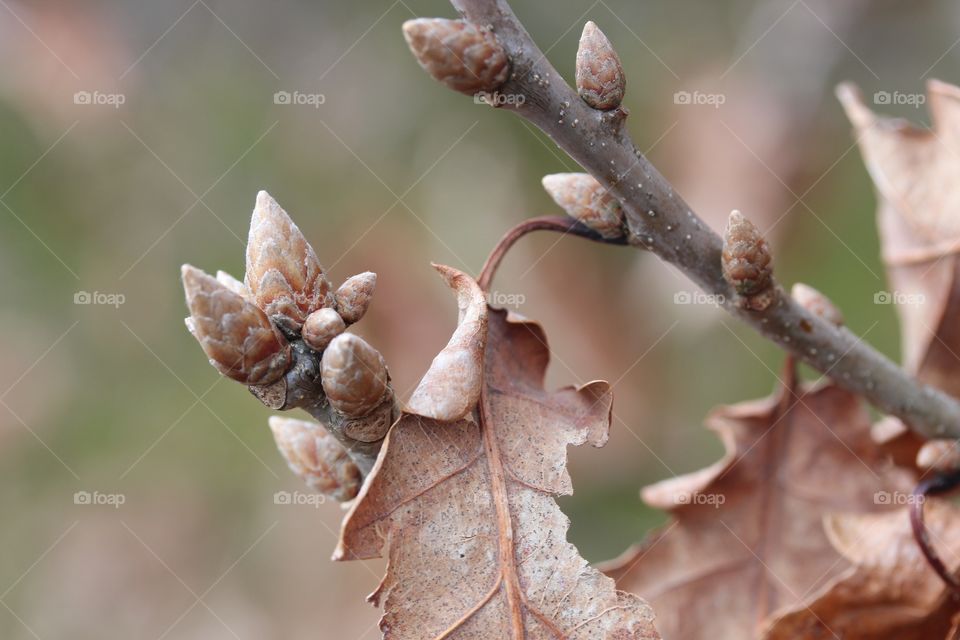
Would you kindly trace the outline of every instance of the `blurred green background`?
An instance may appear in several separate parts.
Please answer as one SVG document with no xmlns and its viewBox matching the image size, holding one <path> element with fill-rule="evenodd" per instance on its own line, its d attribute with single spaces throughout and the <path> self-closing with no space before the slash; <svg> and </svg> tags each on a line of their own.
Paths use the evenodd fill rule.
<svg viewBox="0 0 960 640">
<path fill-rule="evenodd" d="M 538 184 L 543 174 L 578 169 L 550 141 L 519 119 L 449 92 L 423 74 L 405 48 L 399 25 L 413 16 L 455 15 L 442 1 L 306 2 L 1 0 L 0 10 L 0 265 L 4 298 L 0 318 L 0 498 L 5 514 L 0 532 L 0 638 L 376 638 L 378 613 L 361 599 L 378 584 L 382 563 L 330 564 L 341 508 L 276 505 L 273 493 L 302 489 L 276 452 L 265 422 L 269 413 L 240 386 L 219 378 L 186 330 L 178 267 L 185 262 L 242 276 L 244 242 L 255 193 L 266 188 L 292 214 L 337 282 L 366 269 L 381 276 L 372 309 L 355 329 L 384 352 L 399 392 L 412 388 L 455 324 L 455 304 L 428 263 L 438 261 L 475 273 L 502 232 L 525 217 L 556 211 Z M 517 0 L 513 7 L 561 73 L 570 80 L 581 24 L 592 18 L 614 42 L 627 72 L 628 125 L 641 147 L 701 215 L 718 229 L 732 207 L 741 209 L 770 235 L 781 280 L 810 282 L 840 303 L 851 328 L 894 358 L 898 350 L 895 311 L 872 300 L 885 286 L 873 218 L 874 194 L 834 94 L 835 82 L 851 78 L 868 94 L 917 95 L 927 78 L 958 79 L 960 9 L 954 1 L 606 0 L 558 3 Z M 505 262 L 493 290 L 521 297 L 520 312 L 544 323 L 554 352 L 550 385 L 576 384 L 601 377 L 615 383 L 615 417 L 610 446 L 569 452 L 577 494 L 560 502 L 573 521 L 570 536 L 591 562 L 615 556 L 665 518 L 641 505 L 640 486 L 702 467 L 718 459 L 721 446 L 700 424 L 711 407 L 767 394 L 782 354 L 707 305 L 675 305 L 675 293 L 693 290 L 675 270 L 640 252 L 538 235 L 523 241 Z M 319 106 L 274 103 L 277 91 L 323 95 Z M 928 122 L 923 106 L 890 103 L 877 109 Z M 723 97 L 721 106 L 676 103 L 681 91 Z M 76 491 L 107 500 L 124 504 L 77 504 Z"/>
</svg>

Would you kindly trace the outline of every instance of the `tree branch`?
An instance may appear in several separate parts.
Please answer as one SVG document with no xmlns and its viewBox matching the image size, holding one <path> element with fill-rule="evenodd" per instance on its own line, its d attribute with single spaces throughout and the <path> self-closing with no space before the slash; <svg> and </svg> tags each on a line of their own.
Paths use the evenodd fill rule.
<svg viewBox="0 0 960 640">
<path fill-rule="evenodd" d="M 748 309 L 723 277 L 721 269 L 722 240 L 691 209 L 641 153 L 623 127 L 626 110 L 598 111 L 587 105 L 549 63 L 504 0 L 450 0 L 466 20 L 479 27 L 491 29 L 510 60 L 511 72 L 505 83 L 498 88 L 499 94 L 525 96 L 521 105 L 507 99 L 501 106 L 522 116 L 540 128 L 599 181 L 622 203 L 631 244 L 646 248 L 677 267 L 705 291 L 717 296 L 725 309 L 798 358 L 836 381 L 839 385 L 863 396 L 884 412 L 897 416 L 924 437 L 960 437 L 960 402 L 936 389 L 922 384 L 849 331 L 825 321 L 804 309 L 776 285 L 774 302 L 762 311 Z"/>
</svg>

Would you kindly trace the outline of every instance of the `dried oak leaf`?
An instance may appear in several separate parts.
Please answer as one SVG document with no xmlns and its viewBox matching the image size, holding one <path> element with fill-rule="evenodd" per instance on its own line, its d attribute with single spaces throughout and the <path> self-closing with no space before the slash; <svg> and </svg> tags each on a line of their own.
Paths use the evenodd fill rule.
<svg viewBox="0 0 960 640">
<path fill-rule="evenodd" d="M 620 588 L 647 598 L 657 612 L 659 632 L 672 640 L 743 640 L 755 637 L 762 623 L 773 613 L 800 605 L 807 595 L 847 568 L 822 531 L 822 516 L 832 512 L 868 512 L 877 510 L 876 491 L 910 490 L 912 479 L 907 471 L 891 467 L 871 441 L 869 414 L 860 399 L 833 385 L 806 388 L 798 386 L 793 368 L 788 366 L 784 383 L 771 398 L 718 408 L 707 419 L 706 425 L 719 434 L 727 453 L 713 466 L 644 488 L 642 496 L 649 505 L 671 512 L 674 521 L 604 568 Z"/>
<path fill-rule="evenodd" d="M 845 640 L 934 640 L 947 638 L 960 607 L 943 582 L 928 565 L 914 539 L 906 510 L 899 510 L 888 513 L 828 517 L 825 526 L 829 539 L 838 552 L 852 565 L 823 589 L 809 605 L 772 620 L 763 640 L 781 640 L 841 638 Z M 944 500 L 930 499 L 925 503 L 925 520 L 931 540 L 951 571 L 960 569 L 960 509 Z"/>
<path fill-rule="evenodd" d="M 864 160 L 879 193 L 878 222 L 891 293 L 879 293 L 878 303 L 895 303 L 901 319 L 905 365 L 923 380 L 955 396 L 960 395 L 960 326 L 955 320 L 960 314 L 960 191 L 956 177 L 960 174 L 960 88 L 932 79 L 928 84 L 928 102 L 933 121 L 933 129 L 918 129 L 904 120 L 875 115 L 864 103 L 857 89 L 851 85 L 840 85 L 838 95 L 855 129 Z"/>
<path fill-rule="evenodd" d="M 473 401 L 454 412 L 444 408 L 442 420 L 406 411 L 389 433 L 377 461 L 343 525 L 335 559 L 373 558 L 386 550 L 390 561 L 386 576 L 369 600 L 385 609 L 380 625 L 387 639 L 485 638 L 656 639 L 651 609 L 638 597 L 616 591 L 613 581 L 591 567 L 565 539 L 569 521 L 556 504 L 553 496 L 572 493 L 571 481 L 566 469 L 566 447 L 587 442 L 599 447 L 607 440 L 612 396 L 604 381 L 548 393 L 542 386 L 549 355 L 542 329 L 536 324 L 488 307 L 476 281 L 453 269 L 437 267 L 461 298 L 461 326 L 424 380 Z M 418 407 L 446 406 L 434 395 L 420 390 Z"/>
</svg>

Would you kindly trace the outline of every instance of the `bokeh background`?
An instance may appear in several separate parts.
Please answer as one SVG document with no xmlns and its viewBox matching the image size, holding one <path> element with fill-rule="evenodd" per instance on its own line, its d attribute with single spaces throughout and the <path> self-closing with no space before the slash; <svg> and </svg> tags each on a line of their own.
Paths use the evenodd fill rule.
<svg viewBox="0 0 960 640">
<path fill-rule="evenodd" d="M 410 0 L 325 1 L 127 0 L 0 0 L 0 439 L 0 638 L 376 638 L 378 612 L 362 601 L 381 576 L 381 563 L 329 563 L 342 511 L 337 505 L 275 505 L 274 492 L 302 489 L 274 449 L 263 408 L 241 387 L 218 377 L 186 330 L 178 267 L 185 262 L 242 276 L 244 242 L 255 193 L 267 188 L 294 217 L 337 282 L 366 269 L 380 275 L 375 304 L 355 330 L 382 349 L 400 392 L 412 388 L 455 324 L 455 305 L 428 263 L 438 261 L 475 273 L 502 232 L 525 217 L 556 211 L 539 185 L 542 174 L 578 169 L 550 141 L 520 120 L 447 91 L 423 74 L 405 48 L 399 25 L 413 16 L 454 16 L 447 3 Z M 852 329 L 895 358 L 898 352 L 895 310 L 873 300 L 885 287 L 873 219 L 873 192 L 832 89 L 839 80 L 854 79 L 870 98 L 879 92 L 902 96 L 876 108 L 925 123 L 929 115 L 917 99 L 927 78 L 960 79 L 960 6 L 950 1 L 785 0 L 605 0 L 557 3 L 516 0 L 513 7 L 561 73 L 570 80 L 581 24 L 594 19 L 614 42 L 628 74 L 629 127 L 642 148 L 702 216 L 718 229 L 731 208 L 742 208 L 773 239 L 780 279 L 812 283 L 840 303 Z M 572 521 L 570 537 L 592 562 L 613 557 L 665 519 L 638 500 L 639 486 L 706 466 L 722 452 L 701 421 L 712 406 L 768 394 L 782 354 L 707 305 L 676 304 L 676 293 L 693 291 L 680 275 L 648 254 L 538 235 L 523 240 L 505 263 L 493 289 L 546 326 L 554 354 L 549 383 L 562 386 L 604 377 L 616 384 L 615 422 L 608 447 L 570 451 L 576 495 L 561 500 Z M 322 105 L 275 104 L 277 91 L 323 95 Z M 87 492 L 119 504 L 76 504 L 75 492 Z M 675 93 L 711 96 L 711 104 L 678 104 Z"/>
</svg>

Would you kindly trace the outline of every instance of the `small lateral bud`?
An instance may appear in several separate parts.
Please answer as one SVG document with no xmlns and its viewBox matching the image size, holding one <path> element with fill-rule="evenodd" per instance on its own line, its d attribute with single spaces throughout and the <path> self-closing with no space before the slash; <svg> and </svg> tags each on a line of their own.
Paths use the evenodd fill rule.
<svg viewBox="0 0 960 640">
<path fill-rule="evenodd" d="M 319 424 L 311 422 L 278 416 L 271 416 L 268 421 L 278 448 L 285 459 L 290 469 L 312 489 L 342 502 L 353 499 L 358 493 L 362 480 L 360 471 L 341 444 Z"/>
<path fill-rule="evenodd" d="M 576 58 L 576 82 L 578 93 L 587 104 L 598 110 L 612 110 L 620 105 L 625 93 L 625 78 L 620 60 L 611 43 L 594 22 L 588 21 L 583 29 Z"/>
<path fill-rule="evenodd" d="M 916 463 L 918 467 L 924 470 L 930 470 L 944 472 L 951 472 L 960 470 L 960 450 L 958 441 L 943 439 L 941 440 L 932 440 L 925 443 L 918 452 Z"/>
<path fill-rule="evenodd" d="M 844 322 L 844 318 L 838 308 L 823 294 L 819 291 L 803 283 L 797 283 L 792 286 L 791 295 L 798 304 L 811 313 L 824 319 L 837 326 L 843 326 Z"/>
<path fill-rule="evenodd" d="M 481 29 L 466 21 L 437 18 L 420 18 L 404 22 L 403 29 L 404 35 L 411 50 L 422 67 L 435 79 L 452 89 L 470 95 L 480 92 L 494 91 L 506 81 L 509 71 L 509 60 L 505 50 L 490 31 Z"/>
<path fill-rule="evenodd" d="M 375 290 L 378 275 L 372 272 L 365 272 L 348 278 L 335 292 L 335 297 L 338 311 L 345 323 L 352 324 L 360 320 L 365 314 L 368 308 Z"/>
<path fill-rule="evenodd" d="M 316 311 L 307 316 L 302 329 L 302 337 L 305 343 L 312 349 L 319 352 L 323 351 L 335 337 L 343 333 L 346 326 L 340 315 L 334 310 L 330 308 L 325 308 Z"/>
<path fill-rule="evenodd" d="M 389 376 L 381 354 L 361 338 L 353 334 L 345 333 L 334 338 L 323 353 L 321 368 L 322 385 L 332 407 L 348 417 L 362 417 L 373 411 L 383 400 L 389 388 Z"/>
<path fill-rule="evenodd" d="M 252 217 L 246 253 L 246 267 L 245 282 L 258 306 L 277 324 L 288 330 L 298 332 L 308 314 L 317 309 L 334 305 L 333 294 L 315 252 L 291 218 L 267 192 L 260 190 Z"/>
<path fill-rule="evenodd" d="M 620 203 L 591 175 L 584 173 L 563 173 L 547 175 L 542 180 L 543 186 L 552 199 L 569 215 L 608 239 L 621 238 L 624 234 L 624 216 Z"/>
<path fill-rule="evenodd" d="M 190 314 L 187 325 L 214 366 L 224 375 L 248 385 L 261 385 L 277 381 L 292 363 L 289 344 L 271 323 L 263 311 L 213 278 L 195 267 L 185 264 L 182 268 L 182 279 Z"/>
<path fill-rule="evenodd" d="M 729 217 L 724 236 L 722 255 L 722 269 L 725 280 L 741 295 L 747 297 L 756 296 L 770 287 L 772 280 L 771 256 L 768 245 L 757 227 L 735 209 Z"/>
</svg>

